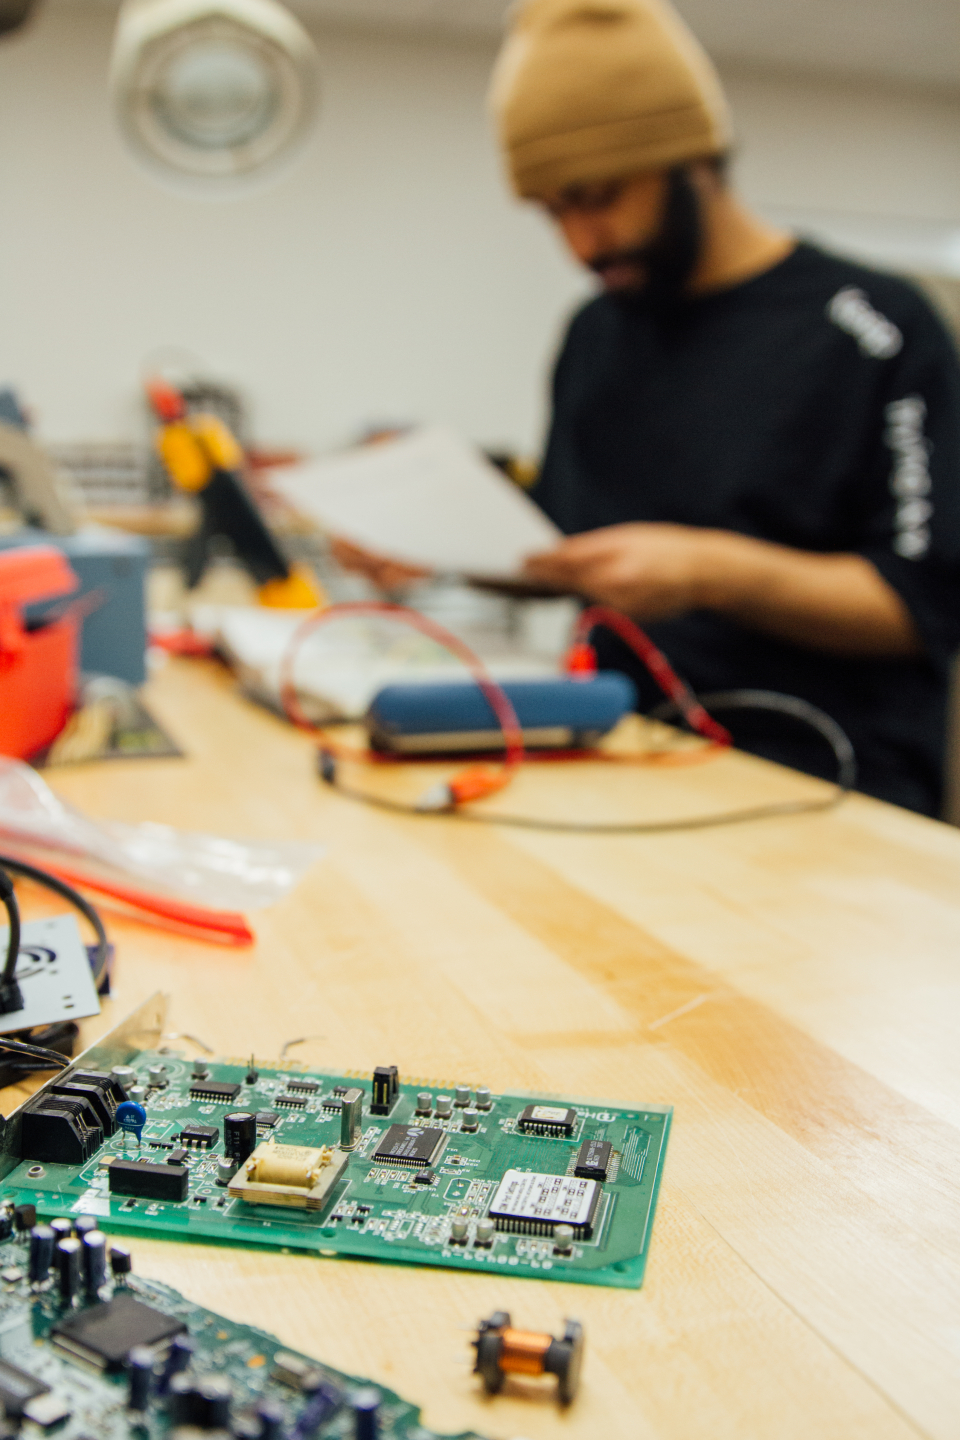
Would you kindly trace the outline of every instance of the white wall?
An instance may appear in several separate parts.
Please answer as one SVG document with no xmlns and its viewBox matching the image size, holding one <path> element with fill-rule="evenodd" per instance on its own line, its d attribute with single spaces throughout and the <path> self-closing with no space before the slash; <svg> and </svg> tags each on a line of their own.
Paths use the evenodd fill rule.
<svg viewBox="0 0 960 1440">
<path fill-rule="evenodd" d="M 767 214 L 890 265 L 960 274 L 960 96 L 958 92 L 799 75 L 760 73 L 733 70 L 724 73 L 738 131 L 738 180 L 746 197 Z"/>
<path fill-rule="evenodd" d="M 484 116 L 483 97 L 493 50 L 489 42 L 318 29 L 326 85 L 322 123 L 295 167 L 269 188 L 237 199 L 212 202 L 167 192 L 140 171 L 116 138 L 105 86 L 113 18 L 111 7 L 82 0 L 49 0 L 31 32 L 0 44 L 0 380 L 13 379 L 37 410 L 43 436 L 63 440 L 136 434 L 137 382 L 146 358 L 158 345 L 184 345 L 251 395 L 260 439 L 319 448 L 340 442 L 370 420 L 439 417 L 483 443 L 533 446 L 540 432 L 544 376 L 563 318 L 584 286 L 539 218 L 506 198 Z M 740 136 L 739 172 L 747 195 L 761 207 L 882 257 L 941 269 L 960 268 L 960 96 L 727 70 Z"/>
<path fill-rule="evenodd" d="M 141 173 L 117 139 L 108 107 L 105 81 L 112 27 L 110 10 L 74 1 L 46 7 L 32 33 L 0 46 L 0 380 L 10 376 L 35 405 L 46 438 L 106 437 L 132 432 L 135 388 L 145 356 L 158 345 L 175 343 L 196 350 L 214 371 L 240 382 L 253 398 L 259 437 L 315 447 L 338 442 L 372 419 L 438 416 L 484 442 L 536 443 L 542 371 L 562 314 L 583 283 L 537 218 L 506 197 L 486 127 L 483 98 L 491 54 L 490 45 L 321 31 L 325 101 L 321 125 L 296 166 L 268 189 L 226 202 L 172 194 Z"/>
</svg>

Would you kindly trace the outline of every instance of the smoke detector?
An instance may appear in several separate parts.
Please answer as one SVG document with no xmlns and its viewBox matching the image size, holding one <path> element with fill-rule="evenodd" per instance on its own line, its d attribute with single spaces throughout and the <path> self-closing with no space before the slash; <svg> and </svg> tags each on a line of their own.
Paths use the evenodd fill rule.
<svg viewBox="0 0 960 1440">
<path fill-rule="evenodd" d="M 317 54 L 312 40 L 298 20 L 276 0 L 125 0 L 118 21 L 111 64 L 110 88 L 119 124 L 135 155 L 166 179 L 195 188 L 226 192 L 277 169 L 293 153 L 308 131 L 318 104 Z"/>
</svg>

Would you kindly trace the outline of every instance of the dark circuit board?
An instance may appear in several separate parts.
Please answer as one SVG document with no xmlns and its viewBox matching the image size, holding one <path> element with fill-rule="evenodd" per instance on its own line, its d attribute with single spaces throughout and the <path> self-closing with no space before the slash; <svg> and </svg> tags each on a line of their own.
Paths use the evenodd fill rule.
<svg viewBox="0 0 960 1440">
<path fill-rule="evenodd" d="M 274 1336 L 232 1322 L 192 1303 L 168 1287 L 127 1274 L 115 1278 L 108 1265 L 105 1285 L 87 1295 L 82 1269 L 78 1293 L 65 1304 L 55 1269 L 39 1284 L 29 1283 L 30 1236 L 15 1234 L 0 1242 L 0 1401 L 6 1410 L 7 1424 L 0 1420 L 0 1435 L 56 1436 L 58 1440 L 122 1440 L 210 1433 L 223 1438 L 270 1436 L 272 1440 L 323 1440 L 369 1433 L 393 1440 L 441 1440 L 420 1424 L 420 1411 L 390 1391 L 340 1373 L 305 1356 L 286 1350 Z M 9 1208 L 0 1204 L 0 1232 L 10 1229 Z M 138 1392 L 131 1374 L 133 1357 L 143 1383 Z"/>
<path fill-rule="evenodd" d="M 125 1091 L 139 1098 L 147 1117 L 140 1139 L 118 1129 L 92 1138 L 86 1158 L 58 1164 L 36 1139 L 29 1112 L 44 1104 L 44 1091 L 11 1117 L 2 1195 L 35 1206 L 39 1215 L 93 1215 L 104 1231 L 293 1248 L 372 1259 L 633 1288 L 642 1283 L 671 1117 L 670 1109 L 488 1091 L 482 1086 L 406 1081 L 387 1066 L 367 1075 L 335 1075 L 297 1065 L 265 1066 L 226 1061 L 196 1062 L 167 1052 L 126 1049 Z M 65 1080 L 87 1074 L 104 1060 L 94 1052 L 74 1063 Z"/>
</svg>

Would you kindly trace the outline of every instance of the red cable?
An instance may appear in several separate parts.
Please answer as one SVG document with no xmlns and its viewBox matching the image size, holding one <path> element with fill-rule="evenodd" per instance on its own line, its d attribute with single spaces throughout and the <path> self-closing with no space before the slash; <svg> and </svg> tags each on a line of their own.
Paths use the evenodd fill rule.
<svg viewBox="0 0 960 1440">
<path fill-rule="evenodd" d="M 339 604 L 313 614 L 298 628 L 284 654 L 280 670 L 280 697 L 286 716 L 301 729 L 320 734 L 323 730 L 308 719 L 300 705 L 294 680 L 294 666 L 302 644 L 317 628 L 342 618 L 373 615 L 393 618 L 424 634 L 459 659 L 470 672 L 491 707 L 504 738 L 505 753 L 499 775 L 488 767 L 474 766 L 458 773 L 450 782 L 451 803 L 456 805 L 486 796 L 506 785 L 526 757 L 520 724 L 511 701 L 477 655 L 455 635 L 421 613 L 396 604 L 372 601 Z M 714 721 L 648 636 L 630 618 L 608 607 L 594 606 L 582 611 L 575 630 L 574 647 L 583 651 L 592 630 L 601 625 L 617 634 L 638 657 L 667 697 L 675 703 L 692 729 L 719 747 L 731 746 L 732 738 L 727 730 Z M 381 762 L 405 757 L 386 757 L 371 751 L 338 746 L 324 736 L 324 750 L 341 758 Z M 583 758 L 581 751 L 553 751 L 534 758 L 543 759 Z M 577 668 L 583 673 L 582 653 Z"/>
<path fill-rule="evenodd" d="M 691 689 L 676 673 L 663 654 L 644 631 L 625 615 L 607 606 L 591 606 L 584 610 L 579 617 L 575 631 L 575 644 L 587 642 L 593 629 L 600 625 L 616 634 L 639 658 L 663 692 L 678 708 L 692 729 L 717 745 L 725 747 L 732 745 L 732 735 L 708 714 Z"/>
<path fill-rule="evenodd" d="M 477 655 L 455 635 L 431 619 L 406 607 L 385 602 L 354 602 L 330 607 L 311 616 L 295 632 L 281 662 L 280 679 L 281 702 L 288 717 L 300 728 L 313 731 L 317 729 L 304 714 L 298 700 L 293 675 L 295 660 L 304 640 L 322 625 L 344 618 L 368 615 L 389 616 L 424 634 L 459 659 L 470 672 L 491 707 L 504 738 L 505 752 L 500 773 L 476 767 L 463 771 L 450 782 L 452 803 L 461 803 L 480 798 L 507 784 L 514 771 L 524 761 L 525 749 L 520 724 L 510 699 Z"/>
</svg>

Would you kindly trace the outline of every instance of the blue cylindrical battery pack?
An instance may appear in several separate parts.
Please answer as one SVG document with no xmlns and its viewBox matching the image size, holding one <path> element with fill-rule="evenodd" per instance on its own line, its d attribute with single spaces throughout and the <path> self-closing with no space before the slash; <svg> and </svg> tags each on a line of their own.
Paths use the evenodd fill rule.
<svg viewBox="0 0 960 1440">
<path fill-rule="evenodd" d="M 366 719 L 371 746 L 382 752 L 404 754 L 461 753 L 503 749 L 503 735 L 487 699 L 474 681 L 389 684 L 373 698 Z M 586 678 L 563 676 L 504 681 L 501 686 L 515 709 L 527 748 L 588 748 L 597 744 L 638 703 L 635 687 L 627 677 L 616 672 L 603 672 Z"/>
</svg>

